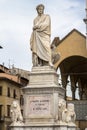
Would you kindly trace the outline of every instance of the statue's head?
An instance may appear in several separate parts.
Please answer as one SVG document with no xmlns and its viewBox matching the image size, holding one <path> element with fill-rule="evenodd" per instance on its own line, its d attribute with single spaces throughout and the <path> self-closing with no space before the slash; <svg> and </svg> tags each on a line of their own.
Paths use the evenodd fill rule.
<svg viewBox="0 0 87 130">
<path fill-rule="evenodd" d="M 59 105 L 58 103 L 59 108 L 65 109 L 66 107 L 66 101 L 63 99 L 59 99 Z"/>
<path fill-rule="evenodd" d="M 17 101 L 13 101 L 12 106 L 14 107 L 12 108 L 17 108 L 18 106 L 18 102 Z"/>
<path fill-rule="evenodd" d="M 72 103 L 68 103 L 67 108 L 69 111 L 74 111 L 74 104 Z"/>
<path fill-rule="evenodd" d="M 44 8 L 45 8 L 43 4 L 38 4 L 40 5 L 37 5 L 36 9 L 38 13 L 39 14 L 43 14 L 44 10 Z"/>
</svg>

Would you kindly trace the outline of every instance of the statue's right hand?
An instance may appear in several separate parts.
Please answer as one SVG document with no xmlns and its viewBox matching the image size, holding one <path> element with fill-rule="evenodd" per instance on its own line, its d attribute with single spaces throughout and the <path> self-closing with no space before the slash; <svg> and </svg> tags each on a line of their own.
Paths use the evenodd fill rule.
<svg viewBox="0 0 87 130">
<path fill-rule="evenodd" d="M 33 29 L 33 31 L 37 29 L 39 29 L 39 27 L 38 26 L 34 26 Z"/>
</svg>

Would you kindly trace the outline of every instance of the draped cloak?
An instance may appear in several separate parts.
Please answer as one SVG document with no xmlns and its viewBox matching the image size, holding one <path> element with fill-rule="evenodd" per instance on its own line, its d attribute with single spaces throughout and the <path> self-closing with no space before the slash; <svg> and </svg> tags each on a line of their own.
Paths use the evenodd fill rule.
<svg viewBox="0 0 87 130">
<path fill-rule="evenodd" d="M 32 33 L 30 40 L 30 44 L 32 52 L 36 54 L 39 58 L 45 61 L 51 62 L 51 53 L 50 42 L 51 28 L 51 23 L 50 16 L 45 14 L 41 15 L 43 16 L 37 16 L 34 20 L 34 27 L 36 27 L 39 29 L 34 30 Z"/>
</svg>

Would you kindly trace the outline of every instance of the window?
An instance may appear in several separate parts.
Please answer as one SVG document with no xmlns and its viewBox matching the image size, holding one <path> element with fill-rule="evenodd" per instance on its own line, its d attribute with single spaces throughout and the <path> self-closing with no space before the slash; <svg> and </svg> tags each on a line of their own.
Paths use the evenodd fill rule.
<svg viewBox="0 0 87 130">
<path fill-rule="evenodd" d="M 2 86 L 0 86 L 0 95 L 2 95 Z"/>
<path fill-rule="evenodd" d="M 10 105 L 7 105 L 7 116 L 10 117 Z"/>
<path fill-rule="evenodd" d="M 16 98 L 17 94 L 16 96 L 16 90 L 14 88 L 13 94 L 13 98 Z"/>
<path fill-rule="evenodd" d="M 24 105 L 24 99 L 22 94 L 20 97 L 20 105 Z"/>
<path fill-rule="evenodd" d="M 0 105 L 0 120 L 2 116 L 2 105 Z"/>
<path fill-rule="evenodd" d="M 10 97 L 10 88 L 8 86 L 7 91 L 7 96 Z"/>
</svg>

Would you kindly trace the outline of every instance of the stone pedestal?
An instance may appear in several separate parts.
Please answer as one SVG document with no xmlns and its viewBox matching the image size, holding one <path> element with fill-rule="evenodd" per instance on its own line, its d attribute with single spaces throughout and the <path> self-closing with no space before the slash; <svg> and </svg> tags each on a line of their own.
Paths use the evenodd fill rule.
<svg viewBox="0 0 87 130">
<path fill-rule="evenodd" d="M 76 127 L 72 126 L 74 127 L 68 127 L 67 125 L 63 126 L 64 125 L 59 126 L 61 125 L 57 125 L 53 124 L 55 125 L 44 125 L 30 126 L 26 126 L 20 127 L 22 126 L 18 127 L 18 126 L 13 127 L 11 126 L 9 130 L 77 130 Z"/>
<path fill-rule="evenodd" d="M 64 96 L 65 91 L 64 88 L 60 87 L 58 83 L 58 76 L 54 68 L 53 68 L 49 66 L 44 66 L 40 67 L 33 67 L 31 72 L 29 81 L 29 85 L 27 86 L 23 89 L 24 93 L 24 103 L 25 101 L 24 108 L 24 117 L 25 123 L 26 125 L 33 124 L 39 124 L 43 123 L 44 125 L 50 123 L 55 123 L 55 122 L 58 118 L 58 104 L 59 98 L 63 98 Z"/>
<path fill-rule="evenodd" d="M 58 103 L 61 97 L 63 100 L 65 93 L 65 92 L 64 88 L 60 87 L 58 83 L 58 76 L 54 68 L 53 68 L 49 66 L 43 66 L 41 67 L 33 67 L 31 72 L 28 86 L 27 86 L 23 88 L 24 96 L 24 126 L 16 126 L 14 127 L 10 126 L 10 130 L 76 130 L 76 128 L 73 124 L 73 126 L 70 126 L 65 123 L 60 124 L 60 123 L 58 120 Z"/>
</svg>

